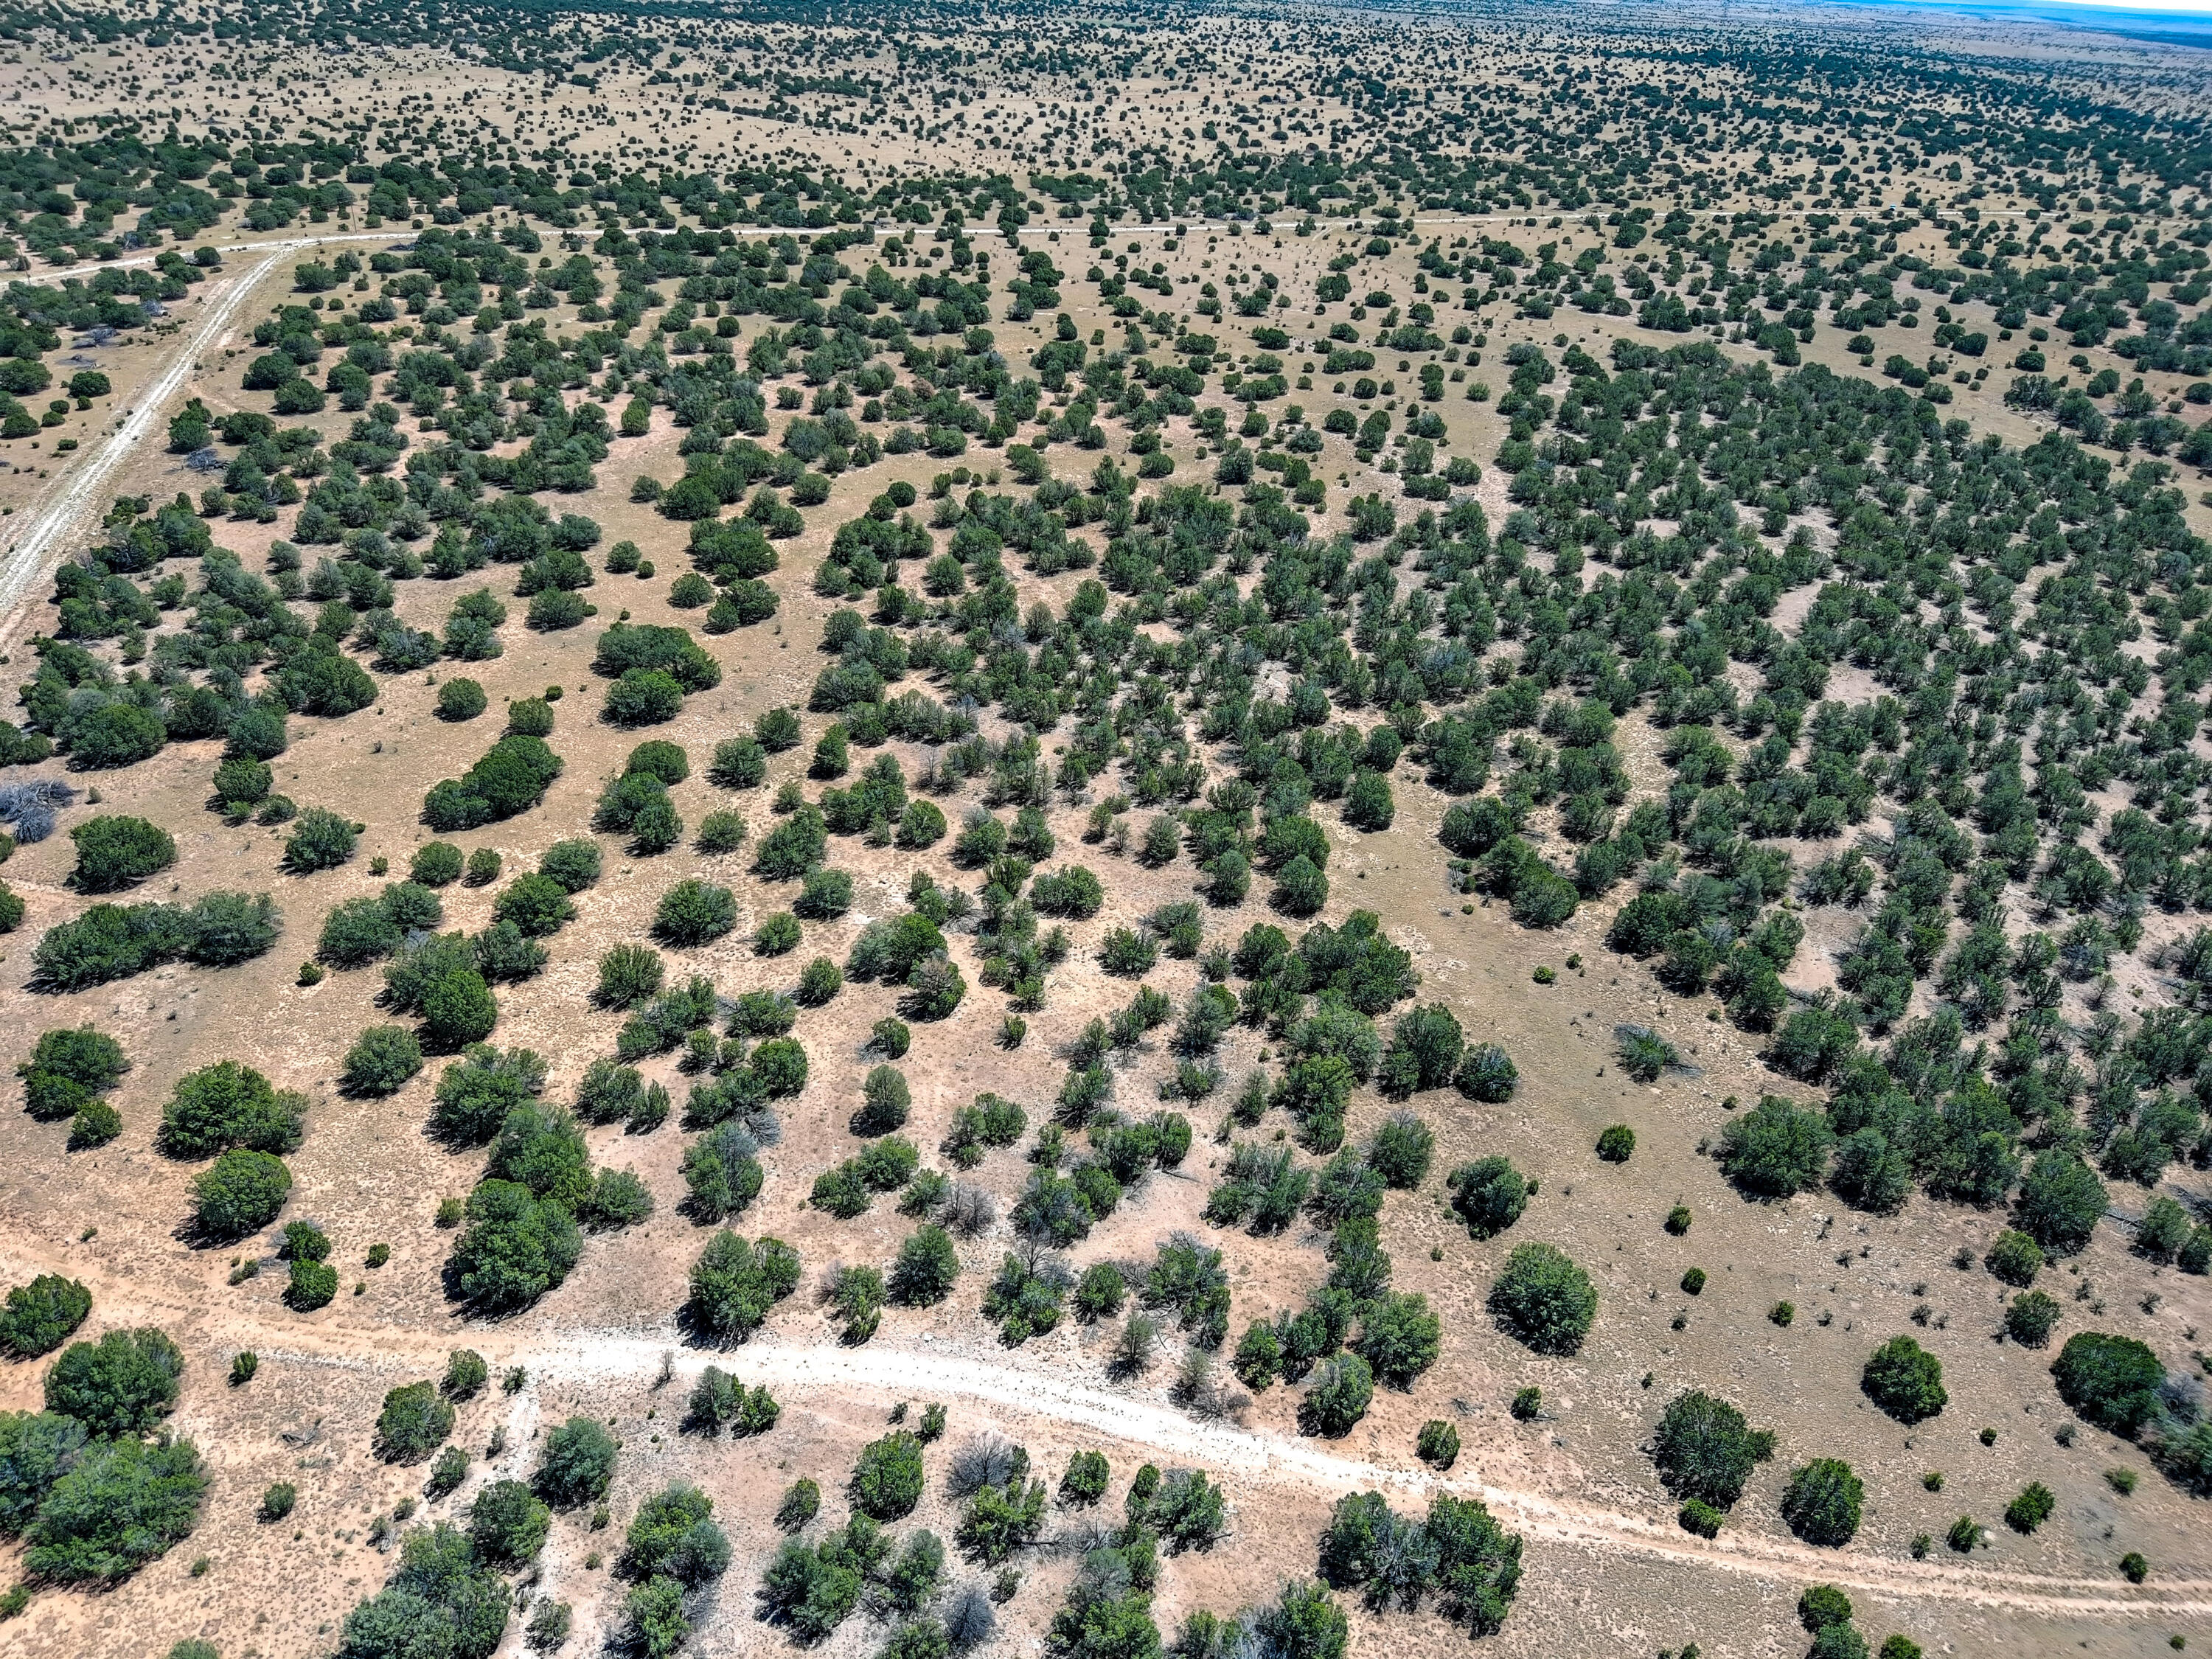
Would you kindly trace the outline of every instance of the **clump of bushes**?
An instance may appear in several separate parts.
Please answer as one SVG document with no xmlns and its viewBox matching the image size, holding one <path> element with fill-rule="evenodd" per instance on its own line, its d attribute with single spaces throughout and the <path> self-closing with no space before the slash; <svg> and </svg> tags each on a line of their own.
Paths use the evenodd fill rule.
<svg viewBox="0 0 2212 1659">
<path fill-rule="evenodd" d="M 1568 1356 L 1578 1351 L 1594 1320 L 1597 1296 L 1586 1273 L 1554 1245 L 1530 1243 L 1516 1248 L 1490 1291 L 1489 1306 L 1502 1329 L 1538 1352 Z"/>
</svg>

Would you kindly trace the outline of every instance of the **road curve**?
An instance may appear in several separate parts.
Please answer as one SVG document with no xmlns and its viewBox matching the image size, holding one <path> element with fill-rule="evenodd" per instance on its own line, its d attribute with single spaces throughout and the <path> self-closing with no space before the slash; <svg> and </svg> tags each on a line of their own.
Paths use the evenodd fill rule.
<svg viewBox="0 0 2212 1659">
<path fill-rule="evenodd" d="M 1019 1366 L 914 1346 L 799 1345 L 762 1339 L 722 1352 L 685 1348 L 672 1328 L 659 1336 L 587 1329 L 500 1354 L 499 1364 L 523 1364 L 535 1386 L 544 1381 L 657 1376 L 665 1355 L 682 1378 L 717 1362 L 746 1381 L 786 1390 L 861 1387 L 905 1396 L 978 1401 L 1082 1426 L 1173 1459 L 1255 1482 L 1317 1489 L 1332 1495 L 1375 1489 L 1412 1506 L 1437 1492 L 1479 1499 L 1531 1540 L 1666 1559 L 1676 1565 L 1792 1583 L 1814 1581 L 1899 1600 L 1945 1601 L 2038 1613 L 2137 1617 L 2212 1614 L 2212 1582 L 2172 1581 L 2136 1588 L 2093 1578 L 1999 1571 L 1937 1562 L 1903 1562 L 1728 1533 L 1710 1542 L 1683 1533 L 1668 1519 L 1657 1519 L 1488 1485 L 1471 1472 L 1450 1476 L 1370 1463 L 1331 1449 L 1328 1443 L 1205 1421 L 1159 1403 Z M 261 1358 L 362 1371 L 431 1368 L 444 1362 L 444 1345 L 426 1339 L 413 1356 L 393 1346 L 394 1333 L 378 1333 L 376 1356 L 300 1347 L 274 1327 L 256 1346 Z"/>
</svg>

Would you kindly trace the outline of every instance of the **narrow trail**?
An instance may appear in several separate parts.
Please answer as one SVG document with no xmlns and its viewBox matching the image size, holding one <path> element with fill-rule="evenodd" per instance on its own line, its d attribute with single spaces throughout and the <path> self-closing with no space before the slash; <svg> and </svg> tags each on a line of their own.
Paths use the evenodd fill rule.
<svg viewBox="0 0 2212 1659">
<path fill-rule="evenodd" d="M 2212 1580 L 2176 1580 L 2129 1588 L 2097 1578 L 2018 1572 L 1938 1562 L 1907 1563 L 1732 1533 L 1705 1541 L 1679 1531 L 1669 1516 L 1621 1512 L 1541 1492 L 1488 1486 L 1472 1472 L 1449 1475 L 1370 1463 L 1315 1441 L 1199 1419 L 1168 1406 L 1044 1370 L 921 1346 L 801 1345 L 763 1338 L 725 1353 L 686 1348 L 672 1326 L 658 1331 L 580 1329 L 550 1339 L 491 1327 L 471 1336 L 500 1364 L 525 1364 L 534 1380 L 514 1409 L 534 1413 L 537 1382 L 652 1378 L 669 1354 L 679 1377 L 693 1377 L 711 1361 L 782 1390 L 871 1389 L 897 1395 L 972 1401 L 1069 1424 L 1252 1483 L 1336 1493 L 1376 1489 L 1409 1506 L 1440 1492 L 1480 1499 L 1529 1539 L 1596 1553 L 1618 1552 L 1759 1579 L 1825 1582 L 1869 1595 L 2053 1615 L 2212 1615 Z M 251 256 L 213 283 L 197 327 L 175 337 L 171 359 L 138 395 L 131 415 L 75 466 L 0 559 L 0 634 L 20 625 L 22 605 L 68 544 L 99 512 L 106 489 L 276 263 L 304 248 L 335 243 L 404 240 L 404 230 L 263 242 L 224 251 Z M 442 1366 L 450 1341 L 443 1334 L 257 1321 L 225 1314 L 223 1342 L 253 1346 L 264 1359 L 369 1375 L 420 1376 Z M 112 1281 L 108 1309 L 146 1302 L 143 1288 Z M 1420 223 L 1476 223 L 1504 216 L 1423 216 Z M 1164 226 L 1116 228 L 1117 234 L 1171 232 Z M 48 280 L 105 267 L 39 274 Z M 204 1309 L 167 1309 L 187 1319 Z M 150 263 L 151 255 L 104 264 Z"/>
<path fill-rule="evenodd" d="M 2212 1582 L 2177 1580 L 2130 1589 L 2098 1578 L 2005 1571 L 1936 1562 L 1898 1562 L 1727 1533 L 1710 1542 L 1680 1532 L 1668 1517 L 1644 1517 L 1536 1492 L 1492 1486 L 1471 1474 L 1446 1475 L 1375 1464 L 1329 1449 L 1328 1443 L 1200 1420 L 1167 1406 L 1038 1370 L 921 1347 L 807 1346 L 761 1339 L 726 1352 L 690 1349 L 672 1326 L 660 1334 L 581 1329 L 550 1342 L 502 1344 L 495 1365 L 523 1364 L 537 1382 L 654 1376 L 667 1355 L 678 1378 L 695 1377 L 709 1362 L 721 1364 L 747 1382 L 789 1390 L 866 1388 L 895 1395 L 979 1401 L 1083 1427 L 1174 1459 L 1250 1481 L 1342 1493 L 1376 1489 L 1409 1506 L 1440 1492 L 1480 1500 L 1529 1539 L 1602 1553 L 1626 1551 L 1680 1565 L 1795 1583 L 1815 1580 L 1899 1600 L 1939 1601 L 2035 1613 L 2124 1616 L 2212 1615 Z M 256 1346 L 262 1358 L 362 1372 L 434 1370 L 445 1362 L 446 1342 L 423 1334 L 377 1332 L 371 1353 L 345 1346 L 343 1333 L 328 1346 L 301 1346 L 299 1328 L 271 1325 Z"/>
<path fill-rule="evenodd" d="M 120 428 L 104 437 L 97 452 L 80 461 L 0 560 L 0 617 L 12 617 L 48 573 L 48 567 L 66 540 L 100 510 L 102 495 L 112 479 L 166 414 L 167 405 L 193 371 L 200 355 L 228 328 L 269 268 L 286 252 L 281 248 L 228 278 L 223 289 L 211 299 L 195 331 L 177 337 L 171 360 L 155 380 L 138 392 L 135 407 Z"/>
<path fill-rule="evenodd" d="M 324 245 L 405 240 L 416 234 L 404 228 L 357 233 L 341 232 L 331 234 L 287 238 L 276 240 L 216 244 L 219 253 L 252 255 L 289 252 Z M 150 251 L 70 266 L 16 273 L 16 280 L 32 286 L 73 279 L 83 280 L 103 270 L 137 268 L 154 264 L 159 252 Z"/>
<path fill-rule="evenodd" d="M 11 544 L 0 552 L 0 643 L 11 644 L 33 597 L 70 544 L 104 512 L 106 494 L 115 476 L 154 431 L 206 351 L 230 325 L 272 267 L 289 254 L 326 243 L 395 240 L 394 234 L 380 233 L 297 239 L 228 250 L 259 256 L 210 283 L 209 301 L 195 328 L 173 338 L 170 358 L 155 378 L 136 394 L 134 409 L 120 427 L 94 440 L 97 447 L 70 466 Z M 40 273 L 51 279 L 106 267 L 88 267 L 82 270 Z"/>
</svg>

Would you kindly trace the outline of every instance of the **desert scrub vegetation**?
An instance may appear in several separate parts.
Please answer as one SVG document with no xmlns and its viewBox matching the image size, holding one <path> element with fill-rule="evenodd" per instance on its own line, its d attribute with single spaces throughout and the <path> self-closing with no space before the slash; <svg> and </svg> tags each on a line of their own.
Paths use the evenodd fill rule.
<svg viewBox="0 0 2212 1659">
<path fill-rule="evenodd" d="M 192 1441 L 166 1433 L 147 1441 L 179 1401 L 184 1354 L 162 1331 L 144 1328 L 106 1332 L 97 1342 L 73 1342 L 55 1361 L 45 1378 L 44 1410 L 0 1413 L 0 1526 L 23 1540 L 25 1569 L 34 1583 L 113 1586 L 164 1553 L 194 1530 L 210 1481 Z M 12 1352 L 25 1357 L 58 1346 L 84 1315 L 67 1287 L 45 1290 L 43 1279 L 12 1293 L 7 1316 Z"/>
<path fill-rule="evenodd" d="M 88 1026 L 42 1033 L 27 1060 L 17 1066 L 17 1075 L 22 1082 L 26 1112 L 40 1122 L 70 1119 L 69 1150 L 78 1151 L 105 1145 L 122 1132 L 122 1119 L 105 1097 L 117 1087 L 130 1065 L 119 1042 Z"/>
<path fill-rule="evenodd" d="M 1255 1239 L 1311 1236 L 1328 1282 L 1302 1306 L 1239 1320 L 1246 1386 L 1316 1378 L 1309 1415 L 1323 1432 L 1357 1424 L 1367 1387 L 1419 1380 L 1434 1316 L 1390 1288 L 1375 1222 L 1430 1179 L 1433 1138 L 1395 1118 L 1366 1140 L 1372 1091 L 1417 1101 L 1448 1081 L 1480 1106 L 1514 1097 L 1515 1060 L 1421 989 L 1413 957 L 1354 909 L 1363 838 L 1440 819 L 1446 890 L 1536 932 L 1603 904 L 1611 961 L 1682 1018 L 1630 1035 L 1604 1061 L 1662 1089 L 1692 1063 L 1700 1012 L 1758 1035 L 1778 1081 L 1714 1133 L 1721 1172 L 1748 1199 L 1832 1193 L 1869 1216 L 1927 1204 L 2009 1224 L 1990 1270 L 2016 1295 L 2002 1316 L 2022 1346 L 2066 1337 L 2054 1381 L 2086 1422 L 2125 1425 L 2179 1480 L 2203 1441 L 2109 1321 L 2045 1293 L 2110 1210 L 2148 1272 L 2203 1269 L 2212 1232 L 2149 1194 L 2203 1153 L 2202 765 L 2191 757 L 2207 657 L 2185 477 L 2212 456 L 2160 375 L 2201 382 L 2202 216 L 2166 155 L 2122 156 L 2092 182 L 2018 137 L 2051 130 L 2002 76 L 1975 161 L 2002 159 L 2039 218 L 1978 205 L 1948 222 L 1951 146 L 1912 77 L 1861 76 L 1853 129 L 1917 138 L 1883 179 L 1824 169 L 1814 217 L 1798 217 L 1795 149 L 1738 191 L 1684 143 L 1685 209 L 1632 202 L 1602 122 L 1547 118 L 1543 165 L 1370 95 L 1362 121 L 1414 160 L 1351 149 L 1307 173 L 1255 131 L 1234 169 L 1169 155 L 1089 192 L 1036 175 L 1068 222 L 1002 261 L 995 281 L 968 234 L 1002 212 L 1009 240 L 1034 210 L 1022 192 L 905 173 L 878 189 L 756 157 L 746 184 L 680 170 L 579 179 L 512 161 L 503 179 L 470 163 L 325 176 L 325 157 L 258 139 L 234 198 L 192 134 L 174 142 L 204 165 L 149 188 L 150 270 L 110 259 L 105 136 L 42 150 L 55 186 L 16 233 L 31 257 L 101 264 L 91 282 L 15 289 L 0 431 L 36 442 L 61 322 L 130 331 L 222 258 L 184 239 L 373 211 L 391 246 L 312 255 L 255 327 L 234 410 L 190 404 L 169 422 L 198 506 L 131 499 L 58 574 L 0 764 L 58 757 L 122 799 L 73 831 L 82 898 L 32 952 L 42 989 L 81 990 L 170 963 L 237 964 L 276 938 L 275 906 L 244 895 L 76 907 L 163 873 L 180 825 L 120 816 L 172 744 L 203 745 L 214 811 L 288 837 L 292 891 L 360 880 L 365 830 L 276 793 L 289 744 L 386 703 L 465 724 L 487 711 L 527 643 L 592 652 L 587 741 L 630 751 L 592 822 L 630 860 L 663 860 L 654 938 L 702 963 L 742 915 L 769 989 L 669 983 L 653 945 L 618 945 L 594 999 L 623 1018 L 575 1087 L 576 1123 L 544 1098 L 546 1061 L 490 1045 L 495 989 L 538 975 L 599 872 L 596 845 L 556 842 L 473 937 L 438 933 L 504 872 L 499 853 L 425 846 L 380 897 L 325 898 L 318 967 L 386 965 L 384 1010 L 343 1076 L 372 1097 L 440 1072 L 428 1112 L 441 1142 L 487 1150 L 452 1264 L 484 1311 L 523 1306 L 572 1271 L 584 1230 L 637 1218 L 650 1195 L 582 1157 L 582 1124 L 652 1133 L 689 1081 L 686 1208 L 707 1225 L 745 1213 L 775 1169 L 773 1112 L 813 1071 L 840 1086 L 836 1015 L 883 988 L 865 1064 L 903 1064 L 856 1103 L 872 1146 L 818 1176 L 814 1200 L 852 1219 L 879 1196 L 941 1229 L 890 1261 L 852 1267 L 835 1304 L 854 1334 L 901 1298 L 945 1295 L 949 1237 L 991 1224 L 979 1192 L 919 1165 L 930 1076 L 975 975 L 1006 1047 L 1072 1063 L 1025 1108 L 993 1096 L 959 1109 L 940 1144 L 1012 1201 L 1015 1248 L 978 1295 L 1008 1340 L 1072 1313 L 1227 1344 L 1226 1284 Z M 702 758 L 659 738 L 777 616 L 778 547 L 797 542 L 819 597 L 803 702 Z M 880 1596 L 901 1656 L 988 1632 L 988 1599 L 926 1600 L 927 1549 L 856 1523 L 809 1545 L 796 1607 Z M 555 687 L 507 704 L 506 732 L 422 803 L 441 835 L 535 813 L 557 773 Z M 416 1616 L 483 1641 L 508 1591 L 490 1570 L 528 1552 L 459 1534 L 420 1550 L 343 1642 Z M 1224 1115 L 1206 1240 L 1079 1273 L 1057 1253 L 1121 1249 L 1150 1184 Z M 1067 1652 L 1125 1632 L 1141 1646 L 1156 1565 L 1136 1534 L 1085 1560 L 1049 1639 Z M 1492 1307 L 1540 1351 L 1587 1341 L 1595 1295 L 1564 1257 L 1506 1255 Z M 1194 1626 L 1188 1651 L 1328 1651 L 1343 1617 L 1306 1584 Z M 729 1340 L 757 1325 L 786 1277 L 782 1256 L 717 1235 L 689 1310 Z M 222 1173 L 210 1220 L 267 1209 L 290 1134 L 243 1125 L 163 1148 Z M 1452 1146 L 1448 1200 L 1473 1239 L 1528 1230 L 1534 1184 L 1487 1146 Z M 613 457 L 656 429 L 681 457 L 632 502 L 671 529 L 605 546 L 568 501 L 611 479 Z M 1754 1437 L 1702 1409 L 1698 1456 L 1670 1440 L 1686 1524 L 1717 1526 Z M 964 872 L 910 887 L 842 967 L 800 946 L 877 908 L 862 847 Z M 703 1576 L 634 1580 L 618 1639 L 665 1652 L 701 1613 Z M 112 1143 L 123 1127 L 92 1064 L 26 1079 L 34 1111 Z M 1871 1402 L 1905 1422 L 1942 1406 L 1935 1358 L 1887 1344 L 1863 1378 Z M 1328 258 L 1259 283 L 1227 279 L 1350 202 L 1361 231 Z M 1959 415 L 1983 392 L 1972 366 L 2014 351 L 2025 443 L 1987 439 Z M 1207 277 L 1116 252 L 1116 225 L 1203 221 Z M 716 881 L 682 881 L 689 789 L 754 790 L 762 833 L 711 811 L 691 827 Z M 1079 1036 L 1056 1016 L 1063 986 L 1092 959 L 1135 994 Z M 556 86 L 627 73 L 574 30 L 533 29 Z M 2123 1016 L 2105 980 L 2140 951 L 2173 1006 Z M 1443 419 L 1447 385 L 1496 417 L 1480 457 Z M 1793 1002 L 1783 977 L 1812 949 L 1834 957 L 1835 992 Z M 6 802 L 24 848 L 72 793 Z M 1583 118 L 1637 107 L 1602 84 L 1558 94 Z M 1447 1522 L 1378 1534 L 1401 1554 L 1443 1551 Z M 2127 361 L 2046 379 L 2044 347 Z M 1401 198 L 1483 228 L 1418 234 Z M 925 502 L 884 455 L 945 464 Z M 223 524 L 269 526 L 250 574 Z M 1143 295 L 1203 281 L 1171 324 Z M 1386 463 L 1348 505 L 1339 467 Z M 1033 1175 L 992 1161 L 1039 1133 Z M 1747 52 L 1737 73 L 1808 94 Z"/>
</svg>

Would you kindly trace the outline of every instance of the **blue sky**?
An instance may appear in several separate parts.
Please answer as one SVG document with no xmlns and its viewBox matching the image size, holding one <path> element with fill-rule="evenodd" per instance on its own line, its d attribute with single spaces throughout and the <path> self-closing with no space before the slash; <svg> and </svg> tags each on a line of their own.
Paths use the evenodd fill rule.
<svg viewBox="0 0 2212 1659">
<path fill-rule="evenodd" d="M 2072 15 L 2086 21 L 2092 18 L 2184 21 L 2212 26 L 2212 0 L 1885 0 L 1888 3 L 1924 6 L 1929 9 L 1956 9 L 1984 13 L 2018 12 L 2062 20 Z"/>
</svg>

